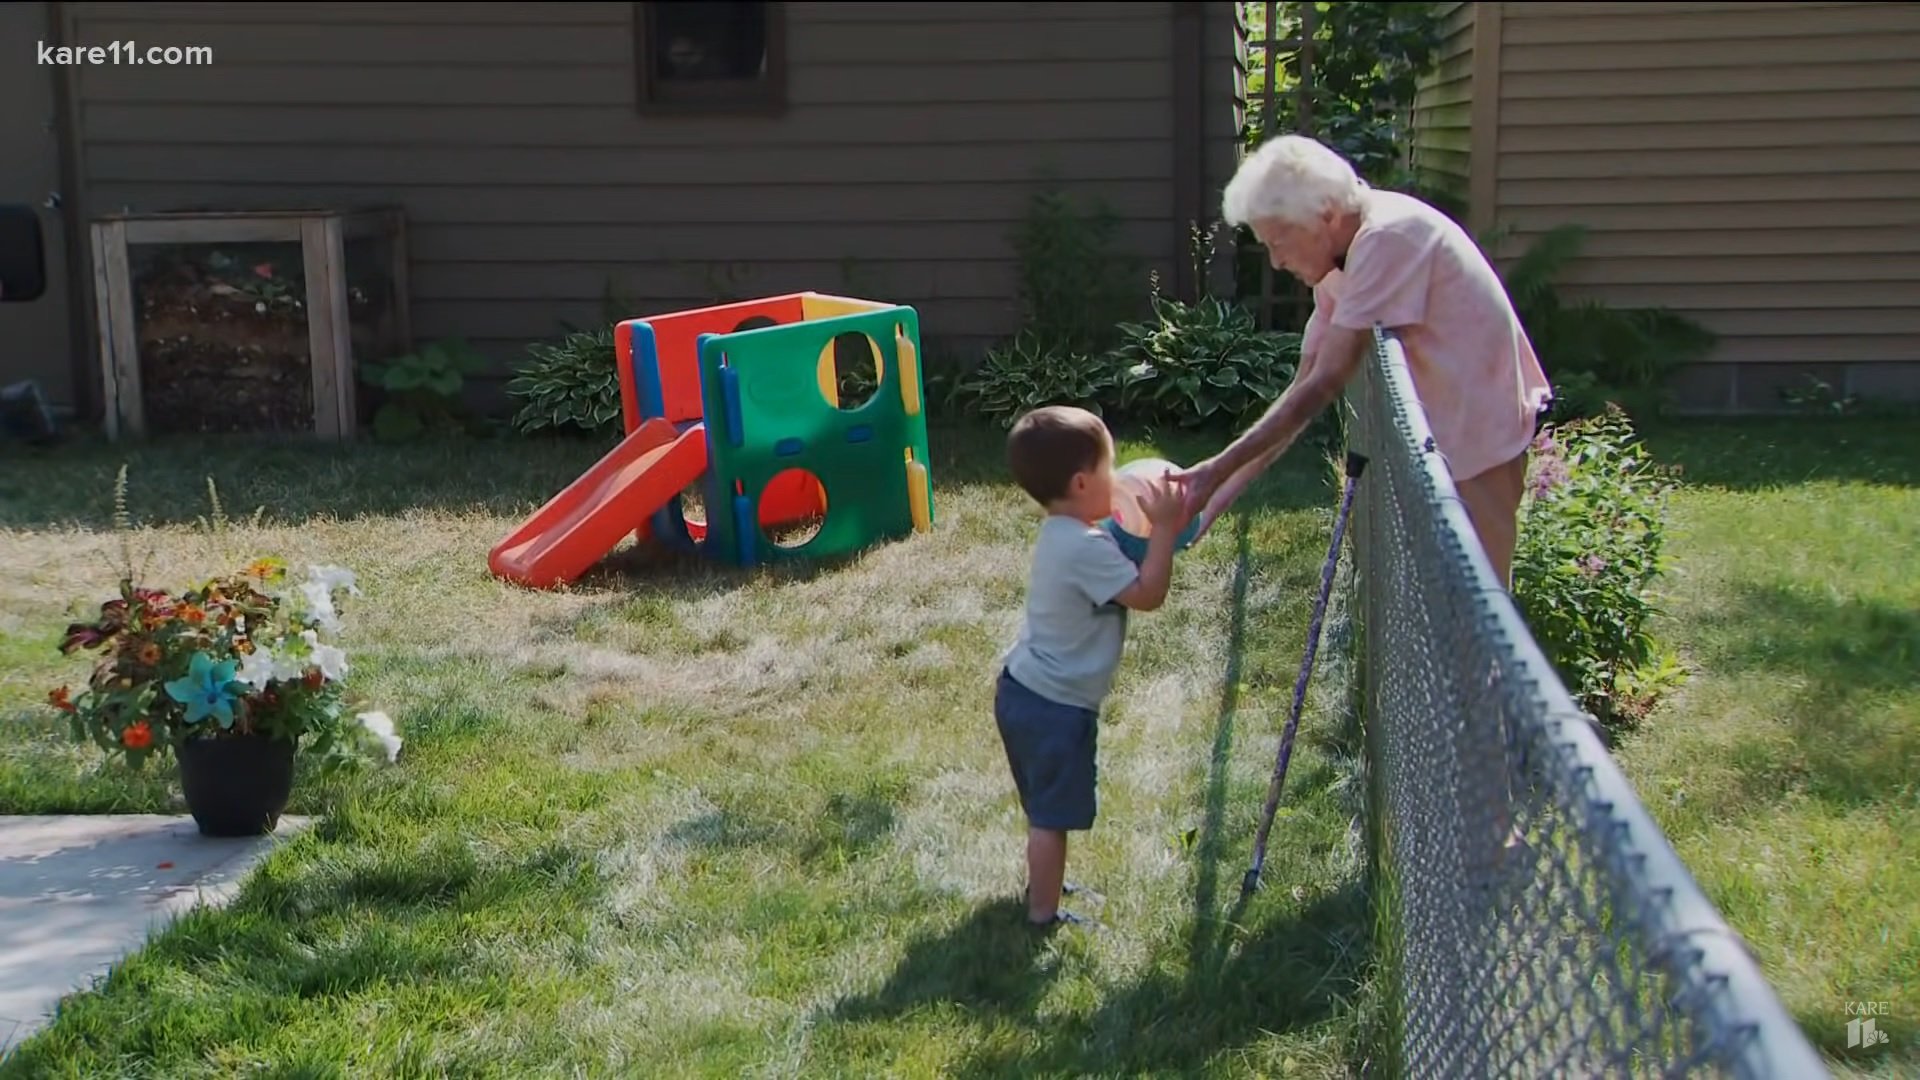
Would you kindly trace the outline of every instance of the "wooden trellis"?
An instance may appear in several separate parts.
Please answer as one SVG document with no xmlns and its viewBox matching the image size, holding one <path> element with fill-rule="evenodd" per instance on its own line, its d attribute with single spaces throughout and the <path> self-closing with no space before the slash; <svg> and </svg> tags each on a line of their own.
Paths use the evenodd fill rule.
<svg viewBox="0 0 1920 1080">
<path fill-rule="evenodd" d="M 1264 20 L 1260 38 L 1246 42 L 1250 49 L 1260 49 L 1265 67 L 1265 79 L 1260 98 L 1260 139 L 1264 141 L 1275 136 L 1278 74 L 1283 61 L 1292 60 L 1297 74 L 1297 120 L 1295 133 L 1313 135 L 1314 37 L 1318 22 L 1317 6 L 1311 2 L 1288 4 L 1267 0 L 1259 5 L 1263 10 Z M 1247 249 L 1260 263 L 1260 282 L 1256 313 L 1260 327 L 1266 331 L 1280 326 L 1297 330 L 1304 323 L 1311 296 L 1294 281 L 1278 279 L 1265 250 L 1255 239 Z M 1297 37 L 1280 38 L 1275 35 L 1282 9 L 1298 8 L 1301 23 Z M 1276 312 L 1286 308 L 1286 319 L 1277 319 Z M 1242 34 L 1248 29 L 1242 21 Z"/>
</svg>

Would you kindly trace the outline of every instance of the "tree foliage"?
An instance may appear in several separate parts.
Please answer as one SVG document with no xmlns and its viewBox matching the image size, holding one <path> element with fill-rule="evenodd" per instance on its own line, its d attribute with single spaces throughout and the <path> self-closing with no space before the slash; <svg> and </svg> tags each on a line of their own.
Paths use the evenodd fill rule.
<svg viewBox="0 0 1920 1080">
<path fill-rule="evenodd" d="M 1407 190 L 1413 183 L 1404 158 L 1418 78 L 1433 66 L 1439 50 L 1442 6 L 1434 3 L 1276 3 L 1276 38 L 1298 39 L 1306 7 L 1315 8 L 1310 133 L 1345 155 L 1374 187 Z M 1279 133 L 1301 131 L 1299 54 L 1291 50 L 1280 53 L 1273 130 Z M 1264 90 L 1268 76 L 1265 49 L 1254 45 L 1249 55 L 1247 145 L 1259 145 L 1270 133 L 1261 129 Z M 1266 38 L 1266 3 L 1242 4 L 1252 43 Z"/>
</svg>

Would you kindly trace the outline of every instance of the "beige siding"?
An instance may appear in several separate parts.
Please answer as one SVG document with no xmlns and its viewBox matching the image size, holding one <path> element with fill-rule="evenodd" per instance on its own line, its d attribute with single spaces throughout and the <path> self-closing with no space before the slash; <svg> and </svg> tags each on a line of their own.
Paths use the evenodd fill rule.
<svg viewBox="0 0 1920 1080">
<path fill-rule="evenodd" d="M 397 202 L 409 213 L 414 331 L 422 338 L 462 334 L 506 362 L 564 321 L 596 323 L 607 285 L 653 312 L 712 301 L 722 279 L 733 296 L 839 289 L 918 305 L 929 344 L 967 351 L 1014 328 L 1015 265 L 1008 237 L 1044 176 L 1117 209 L 1130 253 L 1168 266 L 1175 250 L 1171 4 L 803 3 L 789 5 L 789 110 L 781 117 L 641 117 L 634 108 L 632 3 L 448 4 L 79 3 L 66 5 L 74 41 L 212 46 L 213 65 L 164 69 L 100 66 L 79 72 L 79 142 L 89 210 Z M 1208 125 L 1207 197 L 1214 202 L 1231 135 L 1225 122 Z M 1208 35 L 1231 34 L 1229 4 L 1209 4 Z M 1209 81 L 1208 109 L 1231 110 L 1226 82 Z"/>
<path fill-rule="evenodd" d="M 1525 239 L 1562 223 L 1583 223 L 1592 231 L 1584 256 L 1568 273 L 1571 294 L 1625 304 L 1663 304 L 1690 314 L 1723 335 L 1715 363 L 1743 379 L 1694 376 L 1694 387 L 1720 403 L 1764 408 L 1780 373 L 1822 363 L 1847 365 L 1845 378 L 1863 386 L 1920 363 L 1920 5 L 1905 3 L 1638 4 L 1502 4 L 1495 217 Z"/>
<path fill-rule="evenodd" d="M 1462 201 L 1468 199 L 1471 170 L 1475 4 L 1463 2 L 1451 4 L 1442 24 L 1442 38 L 1433 70 L 1423 77 L 1415 99 L 1411 164 L 1424 181 Z"/>
</svg>

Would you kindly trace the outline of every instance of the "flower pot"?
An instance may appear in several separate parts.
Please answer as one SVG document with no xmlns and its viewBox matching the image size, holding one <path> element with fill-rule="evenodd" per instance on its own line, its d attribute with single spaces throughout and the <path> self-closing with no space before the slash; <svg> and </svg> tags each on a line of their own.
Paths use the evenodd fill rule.
<svg viewBox="0 0 1920 1080">
<path fill-rule="evenodd" d="M 252 734 L 228 737 L 191 739 L 179 746 L 177 756 L 183 794 L 202 835 L 214 837 L 256 836 L 273 833 L 289 800 L 292 787 L 295 743 Z"/>
</svg>

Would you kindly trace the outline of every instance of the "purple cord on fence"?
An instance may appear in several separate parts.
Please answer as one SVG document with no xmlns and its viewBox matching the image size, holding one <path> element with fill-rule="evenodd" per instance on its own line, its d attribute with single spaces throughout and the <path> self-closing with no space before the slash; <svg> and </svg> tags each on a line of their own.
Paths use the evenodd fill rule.
<svg viewBox="0 0 1920 1080">
<path fill-rule="evenodd" d="M 1256 884 L 1263 865 L 1269 834 L 1277 810 L 1294 739 L 1303 709 L 1341 546 L 1355 493 L 1356 483 L 1365 465 L 1365 458 L 1349 452 L 1347 477 L 1308 631 L 1307 645 L 1295 687 L 1290 718 L 1283 732 L 1275 768 L 1263 810 L 1262 822 L 1256 840 L 1254 862 L 1243 883 L 1243 892 L 1250 891 Z"/>
</svg>

